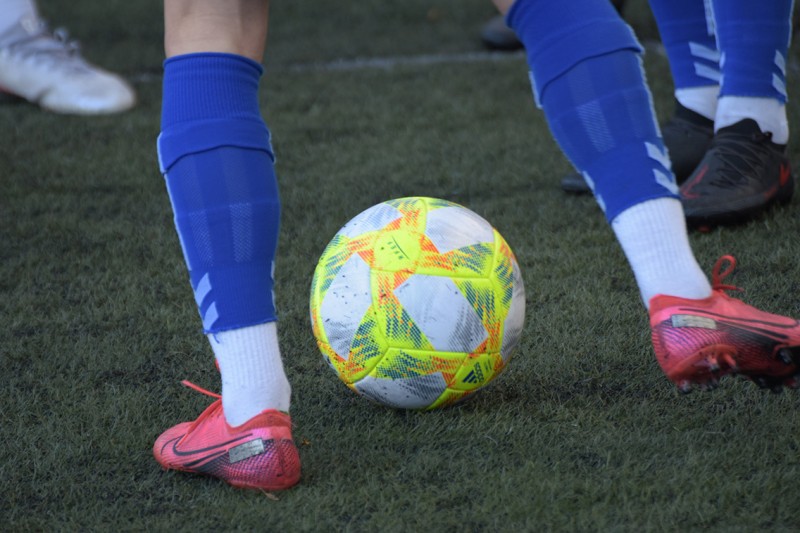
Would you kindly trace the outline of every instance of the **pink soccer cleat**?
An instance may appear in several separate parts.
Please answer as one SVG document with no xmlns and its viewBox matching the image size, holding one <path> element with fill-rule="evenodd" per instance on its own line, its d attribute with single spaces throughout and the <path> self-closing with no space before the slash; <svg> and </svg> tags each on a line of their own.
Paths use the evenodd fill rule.
<svg viewBox="0 0 800 533">
<path fill-rule="evenodd" d="M 666 375 L 683 392 L 689 392 L 694 384 L 703 389 L 714 388 L 721 377 L 730 374 L 739 374 L 752 380 L 762 387 L 778 391 L 783 385 L 795 389 L 800 383 L 800 322 L 791 318 L 764 312 L 727 295 L 725 290 L 739 290 L 720 282 L 733 271 L 736 263 L 732 256 L 722 256 L 713 269 L 713 294 L 706 299 L 695 300 L 663 295 L 654 296 L 650 302 L 650 322 L 656 358 Z M 721 272 L 722 266 L 727 262 L 729 267 Z"/>
<path fill-rule="evenodd" d="M 240 426 L 230 427 L 225 420 L 220 397 L 188 382 L 183 382 L 188 386 L 218 399 L 214 402 L 193 422 L 180 423 L 167 430 L 158 437 L 153 447 L 154 457 L 163 468 L 209 475 L 219 478 L 235 487 L 272 491 L 288 489 L 300 480 L 300 460 L 291 432 L 291 420 L 289 415 L 275 410 L 265 410 Z"/>
</svg>

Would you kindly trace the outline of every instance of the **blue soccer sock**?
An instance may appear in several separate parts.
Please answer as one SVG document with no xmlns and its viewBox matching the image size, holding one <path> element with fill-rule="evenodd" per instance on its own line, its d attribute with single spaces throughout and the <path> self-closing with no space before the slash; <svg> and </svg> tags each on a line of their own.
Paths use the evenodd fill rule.
<svg viewBox="0 0 800 533">
<path fill-rule="evenodd" d="M 262 67 L 248 58 L 227 54 L 204 53 L 172 57 L 165 62 L 162 127 L 158 145 L 160 161 L 175 215 L 175 221 L 199 311 L 222 372 L 224 412 L 229 423 L 235 426 L 266 408 L 288 409 L 290 389 L 281 364 L 275 328 L 267 325 L 276 320 L 272 273 L 278 237 L 280 207 L 269 131 L 260 114 L 257 94 Z"/>
<path fill-rule="evenodd" d="M 677 187 L 656 121 L 639 56 L 641 48 L 631 32 L 607 1 L 577 0 L 565 4 L 542 0 L 517 0 L 507 17 L 510 26 L 516 31 L 526 48 L 536 100 L 544 111 L 554 137 L 574 166 L 584 175 L 628 257 L 646 305 L 653 294 L 669 294 L 690 298 L 703 298 L 710 292 L 707 280 L 697 265 L 686 237 L 685 221 L 677 197 Z"/>
<path fill-rule="evenodd" d="M 649 0 L 658 26 L 661 39 L 668 56 L 677 100 L 684 106 L 712 120 L 715 115 L 721 75 L 719 63 L 720 54 L 717 48 L 713 17 L 703 0 Z"/>
<path fill-rule="evenodd" d="M 658 197 L 677 197 L 677 188 L 655 118 L 650 94 L 645 82 L 639 55 L 641 49 L 632 32 L 609 3 L 592 0 L 575 0 L 568 3 L 559 3 L 546 0 L 517 0 L 506 17 L 525 45 L 537 102 L 544 111 L 553 136 L 572 163 L 586 178 L 609 222 L 622 211 L 638 203 Z"/>
<path fill-rule="evenodd" d="M 777 0 L 769 2 L 755 2 L 748 0 L 713 1 L 714 14 L 719 48 L 722 52 L 722 83 L 715 125 L 717 130 L 749 117 L 757 121 L 762 131 L 772 133 L 774 143 L 785 144 L 788 140 L 789 130 L 785 106 L 787 98 L 785 75 L 788 49 L 791 35 L 791 22 L 792 0 Z"/>
<path fill-rule="evenodd" d="M 257 97 L 261 66 L 245 58 L 220 54 L 192 54 L 168 59 L 165 63 L 162 133 L 159 138 L 159 155 L 175 215 L 175 220 L 205 331 L 211 333 L 276 320 L 272 293 L 272 270 L 278 235 L 280 206 L 268 130 L 260 115 Z"/>
<path fill-rule="evenodd" d="M 768 2 L 755 2 L 751 0 L 718 0 L 713 2 L 714 15 L 719 49 L 723 54 L 722 67 L 723 81 L 720 96 L 743 96 L 773 98 L 786 103 L 786 63 L 791 34 L 791 20 L 792 0 L 775 0 Z"/>
</svg>

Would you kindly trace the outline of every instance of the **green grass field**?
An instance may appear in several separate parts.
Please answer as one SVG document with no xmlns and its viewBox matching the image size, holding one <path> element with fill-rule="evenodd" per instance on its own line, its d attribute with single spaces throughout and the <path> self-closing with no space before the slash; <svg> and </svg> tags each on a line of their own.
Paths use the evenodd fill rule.
<svg viewBox="0 0 800 533">
<path fill-rule="evenodd" d="M 83 40 L 86 56 L 133 79 L 141 100 L 134 111 L 118 116 L 91 118 L 56 116 L 19 101 L 0 103 L 0 344 L 0 530 L 515 531 L 800 530 L 800 394 L 770 394 L 743 380 L 728 379 L 713 393 L 680 396 L 660 372 L 650 345 L 647 317 L 625 260 L 593 199 L 562 194 L 557 182 L 570 168 L 550 138 L 542 115 L 534 108 L 523 57 L 484 55 L 477 32 L 493 11 L 487 1 L 444 0 L 275 2 L 262 93 L 263 110 L 273 133 L 284 205 L 277 277 L 282 350 L 294 391 L 292 413 L 303 465 L 303 480 L 295 489 L 274 495 L 236 490 L 214 479 L 161 471 L 149 452 L 156 436 L 169 425 L 194 418 L 210 400 L 180 385 L 181 378 L 217 390 L 218 379 L 194 304 L 154 147 L 159 128 L 162 25 L 159 2 L 40 2 L 45 16 Z M 527 289 L 527 323 L 520 350 L 499 382 L 459 407 L 428 413 L 392 411 L 357 397 L 339 382 L 318 353 L 310 329 L 306 300 L 316 259 L 342 223 L 376 202 L 407 195 L 442 197 L 464 204 L 491 221 L 511 244 L 521 264 Z M 745 226 L 691 235 L 698 259 L 708 270 L 722 253 L 736 254 L 740 267 L 731 282 L 747 289 L 743 299 L 770 311 L 800 317 L 800 217 L 798 201 Z M 659 114 L 670 113 L 672 88 L 665 58 L 651 49 L 645 61 Z M 790 122 L 799 129 L 798 48 L 790 59 Z M 656 37 L 642 0 L 630 5 L 629 18 L 644 40 Z M 437 62 L 369 63 L 368 58 L 416 58 L 439 54 Z M 800 136 L 794 134 L 789 149 L 797 160 Z"/>
</svg>

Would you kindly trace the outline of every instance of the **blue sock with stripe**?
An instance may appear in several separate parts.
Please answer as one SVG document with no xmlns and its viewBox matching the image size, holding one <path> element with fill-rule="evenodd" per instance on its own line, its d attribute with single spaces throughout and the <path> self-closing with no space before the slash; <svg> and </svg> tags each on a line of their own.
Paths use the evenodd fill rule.
<svg viewBox="0 0 800 533">
<path fill-rule="evenodd" d="M 280 207 L 269 131 L 260 114 L 257 93 L 262 69 L 260 65 L 243 57 L 224 54 L 202 53 L 173 57 L 165 62 L 162 127 L 158 142 L 160 163 L 165 177 L 175 216 L 175 221 L 205 332 L 212 333 L 275 320 L 272 272 L 278 236 Z"/>
<path fill-rule="evenodd" d="M 516 0 L 506 19 L 525 45 L 536 101 L 544 111 L 554 137 L 572 163 L 585 177 L 624 251 L 634 273 L 645 305 L 656 294 L 666 294 L 688 298 L 702 298 L 711 293 L 708 281 L 696 262 L 689 245 L 683 213 L 677 195 L 677 187 L 656 121 L 649 90 L 646 85 L 639 55 L 641 48 L 632 33 L 608 2 L 592 0 L 574 0 L 565 4 L 547 0 Z"/>
<path fill-rule="evenodd" d="M 719 48 L 722 52 L 722 71 L 723 81 L 720 96 L 741 96 L 774 98 L 785 104 L 786 98 L 785 79 L 787 56 L 791 33 L 792 0 L 774 0 L 767 2 L 755 2 L 751 0 L 726 0 L 713 2 L 714 16 Z"/>
<path fill-rule="evenodd" d="M 710 7 L 702 0 L 649 0 L 658 27 L 661 39 L 667 53 L 677 100 L 681 105 L 713 121 L 715 116 L 721 78 L 720 65 L 720 54 L 717 46 L 713 15 Z"/>
<path fill-rule="evenodd" d="M 526 48 L 536 100 L 544 111 L 553 136 L 572 163 L 585 176 L 609 222 L 627 208 L 650 199 L 677 196 L 677 188 L 655 118 L 639 55 L 641 49 L 632 32 L 609 3 L 592 0 L 575 0 L 566 4 L 542 0 L 517 0 L 506 17 L 510 26 L 516 31 Z"/>
<path fill-rule="evenodd" d="M 720 81 L 720 55 L 717 47 L 713 17 L 706 9 L 703 0 L 649 0 L 658 27 L 661 39 L 667 53 L 675 89 L 705 86 L 718 86 Z"/>
<path fill-rule="evenodd" d="M 786 64 L 791 31 L 792 0 L 776 0 L 768 2 L 754 2 L 747 0 L 727 0 L 713 2 L 714 15 L 719 49 L 722 53 L 722 80 L 719 100 L 715 117 L 715 128 L 718 130 L 749 118 L 755 120 L 762 131 L 771 133 L 773 142 L 783 145 L 788 142 L 789 128 L 785 105 L 787 100 L 786 83 Z"/>
</svg>

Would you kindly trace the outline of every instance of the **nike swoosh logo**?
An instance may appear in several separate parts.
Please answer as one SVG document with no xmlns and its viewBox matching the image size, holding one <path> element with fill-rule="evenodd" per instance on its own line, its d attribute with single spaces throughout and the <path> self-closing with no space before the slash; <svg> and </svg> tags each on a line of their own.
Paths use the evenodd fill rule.
<svg viewBox="0 0 800 533">
<path fill-rule="evenodd" d="M 196 467 L 202 463 L 206 463 L 212 460 L 225 455 L 227 453 L 223 450 L 202 457 L 197 459 L 197 460 L 186 463 L 182 466 L 190 468 Z"/>
<path fill-rule="evenodd" d="M 176 438 L 172 445 L 172 452 L 177 456 L 188 456 L 202 453 L 218 451 L 219 452 L 224 452 L 226 447 L 232 444 L 246 439 L 251 438 L 252 434 L 247 434 L 235 438 L 225 442 L 204 448 L 187 451 L 181 451 L 177 449 L 177 444 L 181 438 Z"/>
</svg>

